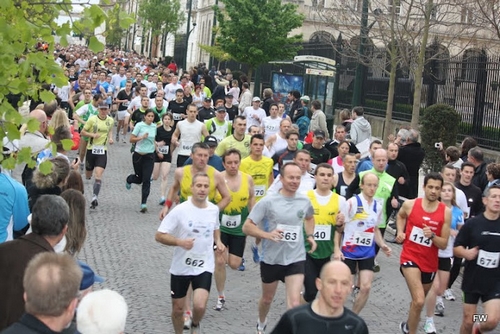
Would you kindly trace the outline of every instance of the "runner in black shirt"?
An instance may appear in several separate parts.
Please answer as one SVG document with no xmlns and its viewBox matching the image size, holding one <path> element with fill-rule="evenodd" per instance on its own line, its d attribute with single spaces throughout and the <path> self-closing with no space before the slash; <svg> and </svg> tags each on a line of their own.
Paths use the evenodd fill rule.
<svg viewBox="0 0 500 334">
<path fill-rule="evenodd" d="M 232 104 L 233 100 L 233 96 L 230 94 L 226 94 L 225 97 L 225 103 L 224 107 L 226 108 L 226 111 L 230 121 L 233 121 L 235 117 L 239 114 L 238 108 L 239 107 Z"/>
<path fill-rule="evenodd" d="M 320 163 L 327 163 L 330 158 L 330 153 L 323 145 L 326 137 L 323 130 L 315 130 L 313 136 L 313 140 L 312 144 L 308 144 L 304 145 L 304 149 L 310 152 L 311 158 L 311 164 L 317 165 Z M 311 166 L 314 173 L 315 166 Z"/>
<path fill-rule="evenodd" d="M 319 294 L 317 298 L 310 304 L 303 305 L 289 310 L 283 315 L 271 334 L 299 334 L 322 333 L 349 334 L 369 334 L 368 328 L 363 319 L 343 306 L 347 297 L 351 292 L 352 279 L 349 268 L 342 261 L 331 261 L 324 265 L 321 272 L 318 285 Z"/>
<path fill-rule="evenodd" d="M 460 333 L 484 333 L 494 331 L 499 322 L 500 297 L 500 186 L 493 186 L 487 190 L 484 199 L 486 208 L 485 212 L 468 220 L 460 230 L 455 240 L 454 255 L 467 260 L 464 270 L 462 285 L 464 303 L 463 308 L 463 318 Z M 477 305 L 482 300 L 483 313 L 488 318 L 474 324 L 474 314 L 477 314 Z"/>
<path fill-rule="evenodd" d="M 177 123 L 182 120 L 186 118 L 187 116 L 186 112 L 188 104 L 184 99 L 184 93 L 182 89 L 178 89 L 175 94 L 175 100 L 170 101 L 168 105 L 168 111 L 173 114 L 174 126 L 174 130 L 175 128 Z"/>
</svg>

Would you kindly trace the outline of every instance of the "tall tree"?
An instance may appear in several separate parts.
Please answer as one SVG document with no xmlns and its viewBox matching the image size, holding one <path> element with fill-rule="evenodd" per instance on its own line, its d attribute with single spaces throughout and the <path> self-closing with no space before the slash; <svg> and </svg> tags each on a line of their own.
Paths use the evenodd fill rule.
<svg viewBox="0 0 500 334">
<path fill-rule="evenodd" d="M 180 9 L 180 4 L 179 0 L 143 0 L 140 5 L 138 16 L 143 19 L 145 24 L 144 28 L 147 30 L 151 29 L 153 41 L 153 48 L 151 53 L 154 58 L 157 54 L 157 49 L 160 43 L 160 35 L 167 35 L 171 33 L 175 33 L 184 21 L 183 13 Z"/>
<path fill-rule="evenodd" d="M 124 0 L 120 0 L 112 6 L 111 10 L 107 11 L 106 28 L 105 35 L 107 44 L 121 48 L 121 43 L 125 33 L 126 29 L 130 27 L 130 25 L 134 23 L 134 18 L 126 14 L 126 12 L 122 10 L 122 6 L 125 1 Z"/>
<path fill-rule="evenodd" d="M 220 0 L 224 5 L 223 9 L 214 6 L 219 23 L 218 34 L 216 38 L 216 45 L 234 59 L 249 66 L 248 78 L 251 78 L 252 70 L 259 65 L 274 60 L 292 59 L 300 48 L 299 44 L 302 40 L 302 34 L 288 36 L 293 29 L 303 26 L 304 15 L 297 13 L 297 5 L 291 4 L 282 4 L 280 0 Z"/>
<path fill-rule="evenodd" d="M 41 99 L 46 102 L 54 99 L 54 95 L 50 92 L 41 89 L 42 84 L 52 84 L 61 87 L 67 84 L 67 79 L 64 75 L 63 69 L 53 60 L 53 53 L 55 49 L 55 37 L 60 38 L 60 43 L 64 46 L 68 44 L 67 39 L 74 28 L 70 22 L 62 24 L 57 23 L 57 18 L 61 15 L 72 17 L 72 2 L 68 0 L 59 0 L 55 2 L 51 0 L 30 1 L 14 0 L 0 1 L 0 31 L 2 67 L 0 74 L 0 149 L 3 145 L 3 141 L 6 136 L 9 142 L 20 138 L 19 126 L 27 122 L 28 130 L 32 131 L 37 129 L 39 125 L 35 119 L 25 120 L 18 111 L 19 104 L 28 99 Z M 0 155 L 0 164 L 7 169 L 13 169 L 17 163 L 28 163 L 33 166 L 29 147 L 21 150 L 15 155 Z M 90 28 L 95 28 L 103 23 L 106 15 L 98 5 L 91 5 L 90 20 L 87 22 Z M 94 35 L 89 40 L 89 47 L 94 51 L 99 51 L 104 48 Z"/>
</svg>

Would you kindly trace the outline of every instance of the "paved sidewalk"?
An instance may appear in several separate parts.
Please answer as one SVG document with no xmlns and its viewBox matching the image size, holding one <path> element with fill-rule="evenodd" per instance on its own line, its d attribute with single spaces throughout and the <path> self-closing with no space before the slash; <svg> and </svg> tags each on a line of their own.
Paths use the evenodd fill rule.
<svg viewBox="0 0 500 334">
<path fill-rule="evenodd" d="M 134 184 L 128 192 L 125 187 L 125 178 L 132 170 L 131 156 L 129 152 L 129 144 L 119 143 L 111 146 L 108 157 L 108 166 L 105 172 L 98 207 L 87 214 L 88 237 L 85 246 L 79 257 L 90 264 L 98 274 L 106 278 L 106 282 L 96 286 L 97 289 L 108 288 L 118 291 L 125 297 L 129 306 L 126 333 L 173 333 L 170 316 L 171 306 L 168 269 L 171 261 L 172 247 L 164 247 L 155 242 L 154 235 L 159 225 L 158 214 L 161 208 L 158 204 L 160 181 L 154 181 L 148 205 L 149 213 L 140 214 L 140 187 Z M 221 312 L 213 310 L 216 301 L 217 293 L 213 282 L 207 313 L 202 323 L 204 333 L 254 333 L 257 316 L 257 301 L 260 295 L 260 279 L 258 266 L 252 262 L 248 243 L 246 253 L 247 269 L 243 272 L 228 270 L 226 292 L 226 309 Z M 387 259 L 382 253 L 379 259 L 382 271 L 376 274 L 371 295 L 366 306 L 361 315 L 366 321 L 371 333 L 390 334 L 399 333 L 398 323 L 406 318 L 410 300 L 404 280 L 399 271 L 398 261 L 400 250 L 400 245 L 392 245 L 394 255 Z M 446 302 L 446 314 L 444 318 L 435 317 L 435 323 L 439 333 L 454 334 L 458 333 L 461 320 L 461 301 Z M 280 285 L 269 315 L 268 324 L 268 332 L 272 329 L 285 309 L 284 286 Z M 85 197 L 90 201 L 93 181 L 85 181 Z M 459 286 L 461 282 L 459 278 L 454 287 L 455 296 L 460 296 Z M 345 305 L 350 309 L 353 305 L 349 300 Z"/>
</svg>

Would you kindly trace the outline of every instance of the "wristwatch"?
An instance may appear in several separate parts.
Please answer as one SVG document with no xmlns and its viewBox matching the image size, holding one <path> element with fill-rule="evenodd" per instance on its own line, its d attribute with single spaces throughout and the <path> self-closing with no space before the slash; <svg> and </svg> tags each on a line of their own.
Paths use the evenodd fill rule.
<svg viewBox="0 0 500 334">
<path fill-rule="evenodd" d="M 428 238 L 432 240 L 436 235 L 433 231 L 432 234 L 430 238 Z"/>
</svg>

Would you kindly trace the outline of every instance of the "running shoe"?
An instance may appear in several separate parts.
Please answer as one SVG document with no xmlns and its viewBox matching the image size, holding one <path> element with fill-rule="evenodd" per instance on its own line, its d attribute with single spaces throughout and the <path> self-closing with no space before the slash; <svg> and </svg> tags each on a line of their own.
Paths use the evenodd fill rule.
<svg viewBox="0 0 500 334">
<path fill-rule="evenodd" d="M 352 289 L 352 302 L 354 303 L 356 299 L 358 294 L 359 294 L 360 288 L 356 286 L 353 286 Z"/>
<path fill-rule="evenodd" d="M 376 260 L 375 260 L 373 268 L 373 270 L 375 273 L 380 272 L 380 266 Z"/>
<path fill-rule="evenodd" d="M 424 330 L 426 334 L 436 334 L 436 329 L 433 320 L 427 320 L 424 326 Z"/>
<path fill-rule="evenodd" d="M 166 200 L 164 197 L 161 197 L 160 202 L 159 200 L 159 205 L 163 206 L 165 204 Z"/>
<path fill-rule="evenodd" d="M 126 185 L 125 185 L 127 190 L 130 190 L 131 188 L 131 184 L 127 182 L 126 181 Z"/>
<path fill-rule="evenodd" d="M 262 328 L 261 329 L 257 323 L 256 330 L 256 334 L 265 334 L 265 329 L 266 331 L 267 324 L 263 326 L 265 327 Z"/>
<path fill-rule="evenodd" d="M 253 260 L 255 263 L 259 263 L 260 261 L 260 257 L 259 253 L 258 246 L 254 244 L 254 245 L 251 246 L 251 250 L 253 255 Z"/>
<path fill-rule="evenodd" d="M 118 135 L 117 133 L 115 138 L 116 142 L 119 142 L 119 133 Z"/>
<path fill-rule="evenodd" d="M 225 305 L 225 297 L 223 296 L 219 296 L 217 300 L 216 307 L 215 305 L 214 310 L 219 311 L 223 310 Z"/>
<path fill-rule="evenodd" d="M 201 325 L 201 324 L 200 322 L 197 326 L 191 325 L 190 332 L 192 334 L 202 334 Z"/>
<path fill-rule="evenodd" d="M 91 204 L 90 208 L 93 209 L 95 209 L 98 205 L 98 201 L 97 196 L 94 195 L 92 198 Z"/>
<path fill-rule="evenodd" d="M 145 204 L 141 204 L 141 208 L 140 212 L 142 213 L 146 213 L 147 211 L 147 205 Z"/>
<path fill-rule="evenodd" d="M 190 329 L 192 324 L 192 318 L 190 312 L 185 312 L 184 315 L 184 324 L 183 328 L 186 330 Z"/>
<path fill-rule="evenodd" d="M 445 305 L 444 304 L 442 301 L 437 301 L 436 304 L 435 308 L 434 315 L 442 317 L 444 316 Z"/>
<path fill-rule="evenodd" d="M 242 262 L 240 266 L 238 267 L 238 271 L 245 271 L 245 262 L 244 258 L 242 258 Z"/>
<path fill-rule="evenodd" d="M 127 141 L 125 137 L 125 135 L 122 139 L 122 143 L 126 144 L 127 142 Z"/>
<path fill-rule="evenodd" d="M 446 289 L 448 290 L 445 290 L 444 294 L 444 298 L 447 300 L 451 301 L 455 301 L 455 297 L 452 290 L 450 289 Z"/>
<path fill-rule="evenodd" d="M 400 329 L 403 334 L 409 334 L 408 325 L 407 327 L 407 322 L 401 322 L 399 326 Z"/>
</svg>

